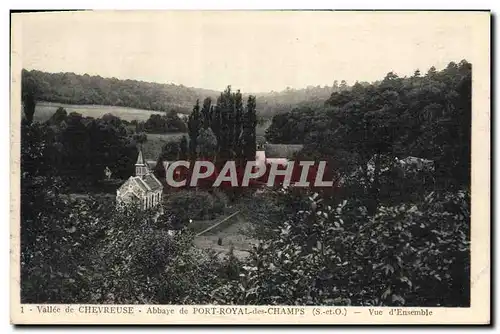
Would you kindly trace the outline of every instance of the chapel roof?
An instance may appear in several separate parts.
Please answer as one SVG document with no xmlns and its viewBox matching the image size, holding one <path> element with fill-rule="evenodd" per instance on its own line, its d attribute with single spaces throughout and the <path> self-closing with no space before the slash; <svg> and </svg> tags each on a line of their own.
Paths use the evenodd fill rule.
<svg viewBox="0 0 500 334">
<path fill-rule="evenodd" d="M 163 186 L 159 180 L 152 174 L 146 174 L 141 180 L 147 185 L 149 189 L 153 191 L 158 190 L 158 189 L 163 187 Z"/>
<path fill-rule="evenodd" d="M 135 176 L 134 178 L 133 176 L 133 179 L 138 186 L 144 191 L 148 191 L 148 188 L 144 181 L 140 178 L 142 177 Z"/>
</svg>

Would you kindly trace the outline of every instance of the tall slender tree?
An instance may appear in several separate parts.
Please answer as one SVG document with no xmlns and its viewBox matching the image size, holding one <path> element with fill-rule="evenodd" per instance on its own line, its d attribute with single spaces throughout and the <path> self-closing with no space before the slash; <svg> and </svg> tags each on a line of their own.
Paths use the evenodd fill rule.
<svg viewBox="0 0 500 334">
<path fill-rule="evenodd" d="M 189 145 L 189 151 L 190 159 L 194 160 L 196 157 L 198 138 L 202 125 L 202 116 L 200 110 L 199 100 L 198 99 L 195 105 L 191 114 L 188 120 L 188 133 L 190 138 Z"/>
<path fill-rule="evenodd" d="M 207 129 L 210 127 L 212 114 L 211 113 L 212 106 L 212 102 L 210 97 L 208 97 L 204 99 L 203 106 L 201 110 L 202 117 L 203 129 Z"/>
<path fill-rule="evenodd" d="M 256 104 L 256 97 L 251 95 L 248 97 L 246 109 L 244 117 L 243 130 L 243 156 L 246 161 L 251 161 L 255 159 L 256 147 L 256 127 L 257 123 Z"/>
<path fill-rule="evenodd" d="M 188 142 L 186 136 L 182 136 L 179 146 L 180 150 L 179 158 L 182 160 L 186 160 L 188 157 Z"/>
<path fill-rule="evenodd" d="M 33 119 L 39 91 L 37 83 L 35 79 L 32 75 L 27 74 L 27 71 L 23 70 L 23 74 L 22 81 L 21 86 L 22 84 L 22 99 L 23 109 L 25 117 L 27 124 L 31 124 L 33 121 Z"/>
</svg>

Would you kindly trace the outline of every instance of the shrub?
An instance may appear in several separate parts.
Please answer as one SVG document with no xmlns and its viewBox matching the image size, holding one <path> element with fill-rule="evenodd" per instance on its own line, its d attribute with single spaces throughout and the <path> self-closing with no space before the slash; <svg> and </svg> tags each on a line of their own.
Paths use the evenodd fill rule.
<svg viewBox="0 0 500 334">
<path fill-rule="evenodd" d="M 265 241 L 255 248 L 249 260 L 244 264 L 240 280 L 233 283 L 234 294 L 231 301 L 237 303 L 258 304 L 345 305 L 380 305 L 433 306 L 469 306 L 469 274 L 470 268 L 469 241 L 469 196 L 465 191 L 451 194 L 430 194 L 420 203 L 406 204 L 390 207 L 379 207 L 375 215 L 369 216 L 364 207 L 349 207 L 346 201 L 333 209 L 314 196 L 309 198 L 310 209 L 299 211 L 292 217 L 280 225 L 276 235 Z"/>
<path fill-rule="evenodd" d="M 179 216 L 182 221 L 189 221 L 189 219 L 196 220 L 210 220 L 214 219 L 219 215 L 223 213 L 227 204 L 222 197 L 217 197 L 206 191 L 182 190 L 168 195 L 165 204 L 165 210 L 168 212 L 172 212 Z"/>
</svg>

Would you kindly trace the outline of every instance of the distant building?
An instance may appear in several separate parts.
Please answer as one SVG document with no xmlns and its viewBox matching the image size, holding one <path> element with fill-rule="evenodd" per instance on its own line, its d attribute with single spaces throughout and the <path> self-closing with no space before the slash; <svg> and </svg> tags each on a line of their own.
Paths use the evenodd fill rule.
<svg viewBox="0 0 500 334">
<path fill-rule="evenodd" d="M 163 191 L 163 184 L 157 179 L 148 165 L 144 160 L 141 149 L 139 152 L 137 161 L 135 165 L 135 176 L 132 176 L 117 190 L 116 201 L 118 205 L 125 204 L 136 203 L 143 209 L 149 209 L 161 203 Z"/>
<path fill-rule="evenodd" d="M 259 178 L 255 180 L 251 180 L 250 183 L 255 182 L 260 185 L 266 185 L 271 166 L 277 165 L 279 169 L 285 169 L 290 161 L 294 161 L 296 155 L 303 147 L 303 145 L 271 144 L 257 145 L 255 156 L 256 168 L 254 168 L 254 172 L 259 168 L 264 167 L 266 172 Z M 193 168 L 192 163 L 189 168 L 178 166 L 172 171 L 170 176 L 174 181 L 179 182 L 189 180 L 190 168 Z M 215 181 L 220 171 L 216 170 L 212 175 L 201 180 L 202 181 L 206 181 L 206 184 L 212 184 L 211 182 Z M 161 163 L 166 176 L 169 167 L 174 161 L 163 160 Z M 277 181 L 284 178 L 281 176 L 276 176 Z M 222 182 L 223 186 L 227 182 Z M 176 189 L 180 189 L 183 187 L 175 188 Z M 243 171 L 238 171 L 236 172 L 240 173 Z M 188 185 L 189 181 L 185 184 Z"/>
<path fill-rule="evenodd" d="M 294 155 L 300 151 L 303 147 L 303 145 L 274 144 L 269 144 L 268 143 L 261 145 L 257 145 L 256 156 L 256 162 L 258 166 L 265 164 L 269 166 L 274 164 L 282 166 L 286 166 L 288 162 L 294 160 Z"/>
<path fill-rule="evenodd" d="M 266 151 L 264 150 L 259 150 L 257 151 L 256 152 L 256 163 L 258 167 L 265 166 L 269 166 L 275 164 L 283 166 L 286 166 L 288 162 L 288 158 L 268 158 L 266 155 Z"/>
</svg>

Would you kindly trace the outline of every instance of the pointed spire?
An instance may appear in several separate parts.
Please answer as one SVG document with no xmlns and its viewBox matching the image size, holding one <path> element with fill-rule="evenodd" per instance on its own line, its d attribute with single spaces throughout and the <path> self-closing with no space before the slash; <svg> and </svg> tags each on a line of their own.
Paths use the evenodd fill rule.
<svg viewBox="0 0 500 334">
<path fill-rule="evenodd" d="M 136 165 L 144 165 L 144 161 L 142 151 L 142 149 L 139 149 L 138 159 L 137 160 Z"/>
</svg>

